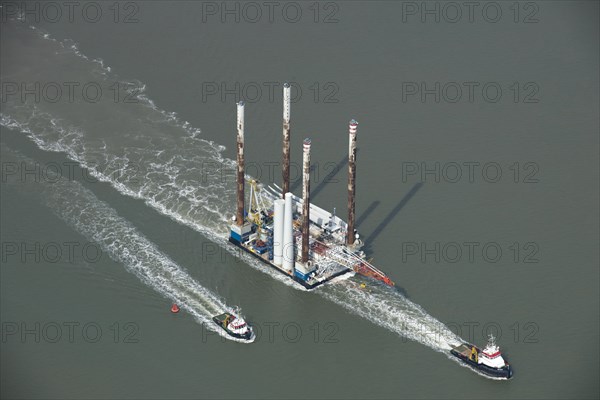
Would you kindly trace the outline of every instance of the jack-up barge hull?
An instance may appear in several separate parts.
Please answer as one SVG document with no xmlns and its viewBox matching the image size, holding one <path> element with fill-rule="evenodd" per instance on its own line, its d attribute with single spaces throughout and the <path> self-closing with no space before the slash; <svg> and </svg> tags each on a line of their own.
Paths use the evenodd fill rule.
<svg viewBox="0 0 600 400">
<path fill-rule="evenodd" d="M 343 270 L 339 272 L 333 274 L 329 276 L 325 279 L 314 284 L 311 284 L 293 275 L 289 274 L 264 258 L 261 255 L 254 252 L 244 246 L 238 241 L 231 237 L 229 237 L 229 242 L 241 249 L 250 254 L 265 264 L 282 274 L 298 283 L 304 287 L 309 290 L 313 289 L 335 278 L 346 274 L 352 272 L 349 270 Z"/>
</svg>

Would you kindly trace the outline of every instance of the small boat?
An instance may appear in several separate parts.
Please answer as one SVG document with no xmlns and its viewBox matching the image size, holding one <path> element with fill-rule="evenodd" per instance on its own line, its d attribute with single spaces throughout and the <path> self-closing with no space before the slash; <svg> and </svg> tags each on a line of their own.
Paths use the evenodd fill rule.
<svg viewBox="0 0 600 400">
<path fill-rule="evenodd" d="M 503 358 L 498 346 L 496 345 L 494 336 L 490 335 L 487 346 L 482 350 L 471 344 L 467 343 L 463 343 L 456 347 L 450 350 L 450 353 L 469 366 L 491 377 L 502 379 L 510 379 L 514 375 L 511 367 Z"/>
<path fill-rule="evenodd" d="M 229 312 L 224 313 L 213 317 L 213 321 L 220 327 L 226 331 L 230 336 L 240 339 L 246 340 L 250 340 L 252 336 L 252 330 L 250 327 L 242 317 Z"/>
</svg>

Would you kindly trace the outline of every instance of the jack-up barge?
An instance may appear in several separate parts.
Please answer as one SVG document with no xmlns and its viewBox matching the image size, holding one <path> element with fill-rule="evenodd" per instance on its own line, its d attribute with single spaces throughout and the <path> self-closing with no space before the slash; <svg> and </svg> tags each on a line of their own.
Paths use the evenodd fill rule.
<svg viewBox="0 0 600 400">
<path fill-rule="evenodd" d="M 250 181 L 249 207 L 245 207 L 244 136 L 244 114 L 245 106 L 243 100 L 237 104 L 237 209 L 231 225 L 229 241 L 308 289 L 312 289 L 341 275 L 356 273 L 373 278 L 393 287 L 392 280 L 366 260 L 365 253 L 361 250 L 362 242 L 355 228 L 355 201 L 356 139 L 358 123 L 354 119 L 349 122 L 348 189 L 348 223 L 332 213 L 310 203 L 310 159 L 311 139 L 305 139 L 303 143 L 303 198 L 295 197 L 290 191 L 290 85 L 285 83 L 283 89 L 283 188 L 276 185 L 264 187 L 254 180 Z"/>
</svg>

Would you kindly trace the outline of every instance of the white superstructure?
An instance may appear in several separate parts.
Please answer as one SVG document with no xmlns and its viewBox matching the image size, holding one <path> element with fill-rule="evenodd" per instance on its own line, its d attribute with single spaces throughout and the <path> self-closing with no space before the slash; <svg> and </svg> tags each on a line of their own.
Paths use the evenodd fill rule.
<svg viewBox="0 0 600 400">
<path fill-rule="evenodd" d="M 293 273 L 295 261 L 295 247 L 293 233 L 293 212 L 292 193 L 286 193 L 285 196 L 284 217 L 283 226 L 283 269 L 290 273 Z"/>
<path fill-rule="evenodd" d="M 283 262 L 284 218 L 285 201 L 282 199 L 276 199 L 274 202 L 274 215 L 273 238 L 274 258 L 273 263 L 281 267 Z"/>
<path fill-rule="evenodd" d="M 479 353 L 478 362 L 494 368 L 501 368 L 506 365 L 505 361 L 502 356 L 499 348 L 495 342 L 495 338 L 490 334 L 488 345 Z"/>
<path fill-rule="evenodd" d="M 246 322 L 243 318 L 235 315 L 231 322 L 227 325 L 227 329 L 231 331 L 232 333 L 240 335 L 244 335 L 248 333 L 249 329 L 249 328 Z"/>
</svg>

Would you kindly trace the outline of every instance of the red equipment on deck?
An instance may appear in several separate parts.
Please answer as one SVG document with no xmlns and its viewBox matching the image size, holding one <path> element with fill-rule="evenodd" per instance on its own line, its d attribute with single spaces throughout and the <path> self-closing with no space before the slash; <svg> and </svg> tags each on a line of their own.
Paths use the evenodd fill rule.
<svg viewBox="0 0 600 400">
<path fill-rule="evenodd" d="M 396 284 L 392 280 L 379 270 L 365 262 L 361 262 L 356 264 L 353 268 L 355 272 L 361 275 L 375 279 L 381 281 L 390 286 L 394 286 Z"/>
</svg>

